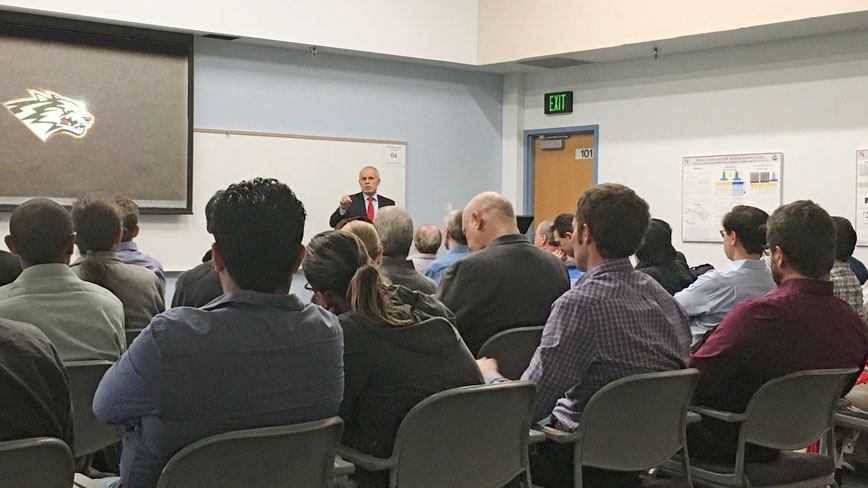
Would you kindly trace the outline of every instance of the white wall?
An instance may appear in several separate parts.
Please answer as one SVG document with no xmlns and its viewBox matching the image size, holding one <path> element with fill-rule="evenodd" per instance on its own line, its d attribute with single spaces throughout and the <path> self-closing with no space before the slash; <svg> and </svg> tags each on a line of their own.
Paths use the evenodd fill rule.
<svg viewBox="0 0 868 488">
<path fill-rule="evenodd" d="M 141 2 L 110 0 L 90 0 L 79 2 L 56 0 L 3 0 L 0 7 L 30 12 L 144 26 L 148 27 L 233 35 L 258 39 L 331 47 L 358 51 L 475 65 L 477 58 L 478 0 L 342 0 L 316 1 L 258 0 L 236 1 L 218 0 L 200 1 L 152 0 Z"/>
<path fill-rule="evenodd" d="M 610 0 L 592 2 L 571 0 L 479 0 L 479 64 L 506 62 L 527 58 L 590 50 L 709 33 L 866 10 L 868 5 L 864 0 L 797 1 L 787 0 L 731 0 L 724 2 L 685 0 L 658 0 L 654 1 Z"/>
<path fill-rule="evenodd" d="M 868 148 L 868 33 L 856 33 L 661 58 L 657 61 L 636 61 L 527 74 L 525 81 L 524 129 L 534 129 L 599 124 L 599 182 L 620 182 L 634 188 L 651 206 L 652 215 L 668 221 L 673 227 L 675 245 L 686 254 L 691 264 L 709 262 L 718 267 L 726 262 L 719 244 L 681 244 L 681 171 L 679 162 L 683 156 L 782 151 L 784 155 L 783 202 L 808 198 L 820 203 L 831 215 L 841 215 L 853 221 L 855 214 L 855 150 Z M 555 90 L 574 90 L 574 111 L 571 115 L 551 116 L 543 115 L 543 93 Z M 512 157 L 504 160 L 504 182 L 515 168 Z M 857 248 L 856 256 L 864 261 L 868 258 L 868 248 Z"/>
</svg>

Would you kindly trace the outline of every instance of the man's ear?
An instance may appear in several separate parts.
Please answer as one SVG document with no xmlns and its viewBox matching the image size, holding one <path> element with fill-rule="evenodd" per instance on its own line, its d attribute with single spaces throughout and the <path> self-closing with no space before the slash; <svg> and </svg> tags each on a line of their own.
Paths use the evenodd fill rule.
<svg viewBox="0 0 868 488">
<path fill-rule="evenodd" d="M 72 233 L 67 239 L 64 245 L 64 256 L 71 256 L 74 252 L 75 246 L 76 234 Z"/>
<path fill-rule="evenodd" d="M 216 242 L 212 244 L 211 248 L 212 252 L 212 260 L 214 265 L 215 271 L 220 272 L 226 269 L 221 256 L 217 247 Z"/>
<path fill-rule="evenodd" d="M 139 233 L 140 229 L 138 225 L 136 225 L 133 232 L 131 236 L 131 239 L 137 237 Z"/>
<path fill-rule="evenodd" d="M 16 254 L 17 256 L 17 251 L 14 245 L 11 235 L 7 235 L 6 237 L 5 235 L 4 241 L 7 247 L 12 254 Z"/>
<path fill-rule="evenodd" d="M 306 249 L 304 245 L 300 244 L 297 258 L 291 272 L 293 274 L 297 272 L 301 265 L 303 261 L 306 254 Z"/>
<path fill-rule="evenodd" d="M 119 231 L 117 236 L 114 241 L 114 245 L 117 245 L 122 241 L 123 237 L 123 227 L 121 227 Z"/>
</svg>

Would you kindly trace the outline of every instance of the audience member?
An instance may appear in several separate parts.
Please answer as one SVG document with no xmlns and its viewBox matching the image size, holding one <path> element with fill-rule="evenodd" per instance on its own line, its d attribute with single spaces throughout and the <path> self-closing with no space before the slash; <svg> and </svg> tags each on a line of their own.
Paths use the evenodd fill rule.
<svg viewBox="0 0 868 488">
<path fill-rule="evenodd" d="M 6 251 L 0 250 L 0 286 L 3 286 L 12 282 L 20 275 L 22 270 L 21 263 L 18 257 Z"/>
<path fill-rule="evenodd" d="M 155 258 L 138 250 L 137 244 L 133 242 L 133 239 L 138 236 L 140 229 L 138 224 L 139 214 L 139 208 L 132 200 L 124 196 L 114 196 L 114 202 L 120 209 L 123 233 L 120 242 L 115 249 L 119 259 L 125 263 L 142 266 L 154 272 L 158 278 L 163 288 L 165 288 L 166 278 L 162 264 Z"/>
<path fill-rule="evenodd" d="M 363 243 L 370 258 L 374 265 L 379 265 L 383 257 L 383 247 L 380 238 L 374 225 L 366 220 L 352 220 L 346 221 L 345 225 L 338 225 L 337 229 L 357 236 Z"/>
<path fill-rule="evenodd" d="M 553 227 L 554 221 L 551 219 L 546 219 L 539 224 L 535 232 L 534 239 L 534 245 L 541 249 L 556 254 L 559 249 L 559 245 L 553 234 Z"/>
<path fill-rule="evenodd" d="M 437 252 L 441 244 L 442 236 L 439 228 L 432 224 L 426 224 L 418 228 L 414 235 L 414 247 L 417 252 L 407 257 L 413 263 L 417 272 L 424 275 L 426 269 L 429 264 L 437 258 Z"/>
<path fill-rule="evenodd" d="M 463 211 L 460 209 L 456 209 L 447 214 L 444 220 L 445 247 L 448 251 L 445 255 L 431 262 L 425 270 L 425 275 L 433 280 L 438 284 L 440 283 L 444 274 L 454 262 L 468 255 L 470 252 L 462 226 L 462 221 Z"/>
<path fill-rule="evenodd" d="M 413 240 L 413 221 L 405 209 L 394 206 L 390 206 L 381 209 L 373 222 L 383 244 L 383 257 L 379 265 L 380 270 L 392 283 L 404 286 L 412 290 L 430 294 L 435 292 L 436 286 L 433 281 L 417 272 L 412 261 L 408 260 L 408 253 Z"/>
<path fill-rule="evenodd" d="M 163 288 L 155 273 L 143 267 L 122 262 L 113 250 L 119 242 L 122 231 L 119 210 L 112 200 L 92 195 L 86 195 L 77 201 L 73 207 L 72 214 L 75 230 L 77 234 L 75 239 L 81 255 L 71 266 L 72 271 L 82 279 L 107 289 L 120 299 L 124 307 L 125 325 L 127 329 L 140 329 L 146 327 L 153 316 L 165 310 Z"/>
<path fill-rule="evenodd" d="M 342 444 L 385 459 L 391 455 L 399 425 L 411 408 L 428 396 L 447 389 L 482 383 L 482 378 L 473 357 L 450 322 L 453 316 L 449 309 L 434 298 L 398 285 L 386 286 L 378 270 L 371 262 L 360 240 L 342 232 L 324 232 L 314 237 L 309 243 L 303 265 L 309 284 L 315 291 L 317 302 L 338 315 L 344 334 L 344 360 L 345 382 L 344 396 L 339 413 L 345 423 Z M 388 487 L 388 472 L 370 473 L 358 468 L 354 477 L 361 487 Z"/>
<path fill-rule="evenodd" d="M 64 441 L 74 452 L 73 426 L 69 387 L 66 372 L 56 349 L 45 334 L 30 324 L 0 319 L 0 442 L 36 437 L 55 437 Z"/>
<path fill-rule="evenodd" d="M 567 213 L 562 213 L 557 216 L 553 222 L 552 227 L 552 233 L 554 237 L 554 242 L 557 243 L 558 249 L 553 253 L 559 258 L 566 263 L 568 267 L 575 266 L 573 243 L 573 214 Z"/>
<path fill-rule="evenodd" d="M 125 349 L 124 320 L 124 309 L 119 299 L 103 287 L 82 280 L 68 267 L 76 239 L 71 214 L 58 204 L 48 199 L 36 198 L 27 201 L 16 208 L 9 219 L 10 234 L 5 239 L 6 246 L 20 258 L 24 270 L 13 283 L 0 287 L 0 317 L 31 324 L 40 329 L 53 343 L 64 362 L 82 360 L 104 360 L 115 361 Z"/>
<path fill-rule="evenodd" d="M 342 196 L 338 207 L 331 216 L 329 225 L 334 229 L 341 220 L 356 217 L 366 217 L 370 221 L 374 221 L 381 208 L 395 205 L 395 201 L 377 193 L 377 189 L 381 182 L 379 170 L 372 166 L 366 166 L 360 170 L 358 183 L 361 191 L 355 194 Z"/>
<path fill-rule="evenodd" d="M 180 274 L 176 280 L 175 289 L 172 301 L 172 307 L 187 306 L 199 308 L 223 294 L 223 291 L 218 274 L 214 267 L 212 260 L 212 253 L 209 249 L 202 258 L 202 263 Z M 209 200 L 205 206 L 206 230 L 209 234 L 213 233 L 212 229 L 213 207 L 217 200 L 222 194 L 224 190 L 218 190 Z"/>
<path fill-rule="evenodd" d="M 125 438 L 120 470 L 123 488 L 154 488 L 168 459 L 185 445 L 207 436 L 234 430 L 304 422 L 336 415 L 343 393 L 342 334 L 337 318 L 317 305 L 305 305 L 296 295 L 288 295 L 291 279 L 305 255 L 301 244 L 306 214 L 303 206 L 287 186 L 275 180 L 258 178 L 229 186 L 214 204 L 212 227 L 214 236 L 213 261 L 226 294 L 201 308 L 177 307 L 158 315 L 103 378 L 95 394 L 93 409 L 100 422 L 119 423 L 140 419 L 133 436 Z"/>
<path fill-rule="evenodd" d="M 649 275 L 659 283 L 672 295 L 682 290 L 691 284 L 695 279 L 686 262 L 677 258 L 677 252 L 671 242 L 671 229 L 664 221 L 657 219 L 652 219 L 641 245 L 636 251 L 637 264 L 636 269 Z"/>
<path fill-rule="evenodd" d="M 538 326 L 544 324 L 549 315 L 552 303 L 569 288 L 568 275 L 564 264 L 551 254 L 535 247 L 523 235 L 519 234 L 512 204 L 498 193 L 486 192 L 475 196 L 465 208 L 462 215 L 463 227 L 471 254 L 455 262 L 445 273 L 437 291 L 438 298 L 456 314 L 457 329 L 474 355 L 488 338 L 503 330 L 524 326 Z"/>
<path fill-rule="evenodd" d="M 868 354 L 868 335 L 859 314 L 850 306 L 833 295 L 833 286 L 828 277 L 835 260 L 835 225 L 827 213 L 812 201 L 797 201 L 778 208 L 768 219 L 767 240 L 771 253 L 771 269 L 774 280 L 779 286 L 761 298 L 749 299 L 736 306 L 709 337 L 703 346 L 690 356 L 690 366 L 699 369 L 701 373 L 693 398 L 694 403 L 733 412 L 743 412 L 755 391 L 769 380 L 794 372 L 814 369 L 862 367 Z M 708 461 L 734 463 L 739 426 L 703 416 L 702 422 L 688 426 L 688 441 L 691 456 Z M 744 454 L 746 462 L 764 462 L 776 459 L 776 451 L 749 444 Z"/>
<path fill-rule="evenodd" d="M 694 345 L 718 325 L 732 308 L 746 299 L 759 297 L 764 295 L 776 286 L 767 265 L 760 260 L 766 245 L 766 222 L 769 215 L 760 209 L 750 206 L 739 205 L 735 207 L 723 217 L 721 235 L 723 239 L 723 251 L 730 262 L 721 269 L 709 271 L 701 275 L 687 288 L 675 294 L 675 299 L 686 310 L 689 319 Z"/>
<path fill-rule="evenodd" d="M 573 233 L 574 251 L 578 267 L 584 273 L 573 288 L 556 300 L 542 334 L 541 343 L 522 379 L 534 381 L 538 390 L 533 410 L 533 421 L 543 420 L 550 416 L 555 428 L 569 432 L 576 430 L 583 409 L 593 394 L 612 381 L 636 374 L 685 368 L 689 351 L 690 335 L 687 317 L 675 301 L 652 278 L 632 268 L 629 258 L 639 247 L 649 223 L 648 204 L 629 188 L 616 184 L 600 184 L 588 189 L 578 201 Z M 573 446 L 545 442 L 531 458 L 533 483 L 546 487 L 573 486 Z M 583 468 L 584 486 L 638 486 L 638 473 L 625 473 Z M 502 380 L 492 360 L 482 359 L 479 364 L 489 382 Z"/>
<path fill-rule="evenodd" d="M 859 260 L 852 256 L 848 259 L 848 264 L 850 268 L 858 278 L 860 285 L 864 285 L 868 280 L 868 270 L 863 263 Z"/>
<path fill-rule="evenodd" d="M 836 233 L 836 256 L 830 274 L 834 295 L 849 303 L 861 316 L 863 309 L 863 296 L 861 286 L 857 277 L 848 264 L 856 245 L 857 239 L 856 233 L 849 221 L 844 217 L 832 217 Z"/>
</svg>

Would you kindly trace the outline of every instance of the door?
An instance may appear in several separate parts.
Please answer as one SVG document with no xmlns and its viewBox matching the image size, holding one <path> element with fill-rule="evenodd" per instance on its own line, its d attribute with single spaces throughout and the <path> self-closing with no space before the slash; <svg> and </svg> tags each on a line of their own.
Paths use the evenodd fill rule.
<svg viewBox="0 0 868 488">
<path fill-rule="evenodd" d="M 566 135 L 552 136 L 548 138 L 563 138 L 563 147 L 559 149 L 542 149 L 541 144 L 542 137 L 534 137 L 534 216 L 536 225 L 546 219 L 552 219 L 562 213 L 575 213 L 578 199 L 583 192 L 594 184 L 594 167 L 595 139 L 592 131 Z"/>
</svg>

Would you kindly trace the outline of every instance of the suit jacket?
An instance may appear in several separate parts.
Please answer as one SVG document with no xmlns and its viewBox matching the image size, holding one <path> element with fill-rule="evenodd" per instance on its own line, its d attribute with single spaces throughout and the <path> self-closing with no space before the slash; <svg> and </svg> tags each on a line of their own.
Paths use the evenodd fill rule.
<svg viewBox="0 0 868 488">
<path fill-rule="evenodd" d="M 499 237 L 490 242 L 484 249 L 473 252 L 453 264 L 443 276 L 436 296 L 456 314 L 456 327 L 472 353 L 476 355 L 484 342 L 496 333 L 507 329 L 524 326 L 541 326 L 545 324 L 553 302 L 569 289 L 569 277 L 565 264 L 552 254 L 537 248 L 522 235 L 514 234 Z"/>
<path fill-rule="evenodd" d="M 362 192 L 359 192 L 350 196 L 352 200 L 351 204 L 343 215 L 340 214 L 340 207 L 338 207 L 330 217 L 330 226 L 333 228 L 342 220 L 355 217 L 363 217 L 367 216 L 367 207 L 364 196 Z M 378 208 L 395 205 L 394 201 L 378 193 L 377 198 Z"/>
<path fill-rule="evenodd" d="M 436 290 L 436 285 L 433 280 L 418 273 L 415 268 L 413 262 L 405 258 L 400 258 L 383 256 L 382 260 L 378 267 L 381 273 L 394 284 L 403 286 L 413 291 L 417 291 L 426 294 L 433 294 Z"/>
</svg>

